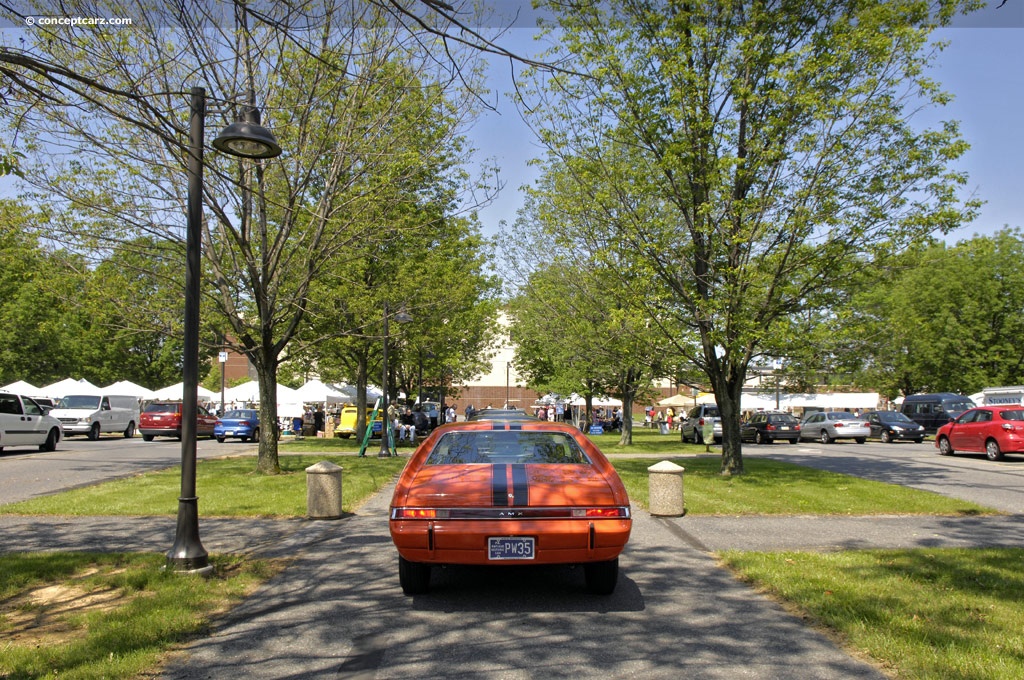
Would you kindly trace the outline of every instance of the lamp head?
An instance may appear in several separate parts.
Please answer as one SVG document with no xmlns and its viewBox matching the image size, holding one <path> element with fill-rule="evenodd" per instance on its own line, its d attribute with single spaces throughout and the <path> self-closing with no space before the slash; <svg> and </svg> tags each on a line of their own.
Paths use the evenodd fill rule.
<svg viewBox="0 0 1024 680">
<path fill-rule="evenodd" d="M 282 150 L 272 132 L 260 124 L 260 117 L 259 110 L 252 106 L 246 105 L 243 110 L 242 119 L 227 126 L 212 143 L 215 149 L 226 154 L 251 159 L 262 159 L 273 158 L 281 154 Z"/>
</svg>

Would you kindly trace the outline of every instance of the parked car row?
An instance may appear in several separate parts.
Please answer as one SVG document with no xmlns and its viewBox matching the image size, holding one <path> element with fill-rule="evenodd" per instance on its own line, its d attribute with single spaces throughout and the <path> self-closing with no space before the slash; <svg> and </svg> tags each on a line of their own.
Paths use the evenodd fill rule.
<svg viewBox="0 0 1024 680">
<path fill-rule="evenodd" d="M 137 398 L 115 395 L 68 395 L 51 406 L 43 405 L 31 397 L 0 392 L 0 452 L 6 447 L 36 446 L 42 451 L 54 451 L 63 437 L 82 433 L 92 440 L 98 440 L 101 433 L 117 433 L 131 439 L 139 431 L 144 441 L 152 441 L 157 437 L 182 438 L 182 401 L 152 401 L 140 412 Z M 216 438 L 220 443 L 229 438 L 238 438 L 243 441 L 258 440 L 260 431 L 259 416 L 257 409 L 238 409 L 229 411 L 219 418 L 198 405 L 196 435 Z"/>
<path fill-rule="evenodd" d="M 844 411 L 840 412 L 817 412 L 808 414 L 802 422 L 787 413 L 764 412 L 756 413 L 741 426 L 741 441 L 752 441 L 758 444 L 770 444 L 778 440 L 788 441 L 793 444 L 805 440 L 816 440 L 826 444 L 842 439 L 852 439 L 858 443 L 864 443 L 870 438 L 876 438 L 885 443 L 905 440 L 921 443 L 925 435 L 925 429 L 899 412 L 887 411 L 873 411 L 861 416 Z"/>
</svg>

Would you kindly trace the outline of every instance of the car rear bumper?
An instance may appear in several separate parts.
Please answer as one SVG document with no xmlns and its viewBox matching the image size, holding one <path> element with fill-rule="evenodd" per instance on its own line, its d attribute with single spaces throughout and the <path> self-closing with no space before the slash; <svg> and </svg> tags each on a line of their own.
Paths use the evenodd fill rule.
<svg viewBox="0 0 1024 680">
<path fill-rule="evenodd" d="M 428 563 L 476 565 L 493 564 L 569 564 L 612 560 L 621 553 L 630 535 L 631 519 L 574 519 L 570 520 L 390 520 L 391 536 L 400 555 L 408 561 Z M 487 546 L 489 537 L 531 537 L 535 539 L 535 555 L 530 560 L 489 560 Z"/>
<path fill-rule="evenodd" d="M 143 427 L 139 427 L 138 432 L 143 436 L 164 436 L 181 438 L 181 428 L 165 428 Z"/>
<path fill-rule="evenodd" d="M 889 437 L 895 440 L 916 441 L 921 440 L 925 437 L 925 433 L 922 429 L 921 431 L 910 431 L 890 432 Z"/>
<path fill-rule="evenodd" d="M 215 437 L 234 438 L 251 438 L 253 435 L 253 428 L 244 428 L 218 427 L 214 429 L 213 433 Z"/>
</svg>

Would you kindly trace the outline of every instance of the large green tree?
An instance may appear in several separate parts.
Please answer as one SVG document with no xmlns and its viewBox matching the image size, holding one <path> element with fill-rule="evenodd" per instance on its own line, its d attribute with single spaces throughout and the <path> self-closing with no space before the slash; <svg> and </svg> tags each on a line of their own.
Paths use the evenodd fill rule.
<svg viewBox="0 0 1024 680">
<path fill-rule="evenodd" d="M 9 108 L 11 122 L 30 155 L 24 163 L 24 178 L 56 206 L 49 233 L 81 251 L 102 259 L 120 245 L 142 237 L 181 242 L 184 227 L 187 108 L 181 85 L 204 84 L 217 101 L 205 118 L 211 130 L 230 122 L 244 105 L 259 103 L 286 153 L 270 162 L 237 161 L 207 153 L 203 199 L 207 216 L 202 235 L 207 284 L 203 287 L 203 314 L 222 321 L 220 330 L 253 364 L 259 377 L 261 418 L 275 423 L 277 370 L 307 316 L 313 283 L 373 249 L 397 247 L 406 232 L 426 225 L 383 219 L 399 207 L 430 202 L 422 177 L 427 170 L 412 140 L 424 129 L 436 131 L 435 149 L 454 145 L 460 120 L 435 127 L 434 118 L 473 108 L 448 105 L 447 98 L 461 96 L 473 73 L 454 51 L 437 61 L 420 37 L 402 29 L 385 6 L 359 3 L 321 3 L 316 19 L 299 32 L 294 31 L 295 8 L 275 4 L 259 15 L 240 2 L 231 16 L 218 16 L 213 24 L 196 23 L 192 11 L 203 7 L 162 7 L 126 31 L 101 33 L 72 26 L 33 34 L 32 51 L 50 66 L 41 71 L 30 64 L 19 74 Z M 279 469 L 273 428 L 262 430 L 258 468 L 271 474 Z M 67 86 L 55 95 L 50 89 L 56 78 Z"/>
<path fill-rule="evenodd" d="M 897 257 L 885 269 L 872 272 L 859 294 L 853 297 L 843 324 L 833 335 L 837 365 L 863 383 L 876 385 L 891 398 L 920 392 L 949 391 L 969 394 L 987 387 L 1024 383 L 1024 351 L 1019 340 L 1024 334 L 1024 235 L 1017 229 L 1004 229 L 991 236 L 976 236 L 950 247 L 940 241 Z"/>
<path fill-rule="evenodd" d="M 585 398 L 588 422 L 591 418 L 593 396 L 610 395 L 623 401 L 623 424 L 619 445 L 632 444 L 632 415 L 634 400 L 650 392 L 652 380 L 669 374 L 664 355 L 669 348 L 664 336 L 651 325 L 643 307 L 631 297 L 646 288 L 639 279 L 646 275 L 639 267 L 623 273 L 623 253 L 609 243 L 601 258 L 592 257 L 589 249 L 576 242 L 556 237 L 559 232 L 578 234 L 593 222 L 608 219 L 584 197 L 570 195 L 578 186 L 570 172 L 556 172 L 551 167 L 537 190 L 531 191 L 515 225 L 504 240 L 507 280 L 515 288 L 509 306 L 516 349 L 516 367 L 535 389 L 563 394 L 578 393 Z M 629 287 L 620 283 L 625 275 L 635 281 Z"/>
<path fill-rule="evenodd" d="M 698 1 L 558 2 L 541 3 L 553 12 L 567 67 L 579 75 L 553 74 L 526 95 L 529 110 L 548 149 L 547 168 L 575 168 L 576 192 L 609 217 L 588 222 L 586 233 L 554 231 L 603 259 L 611 247 L 624 255 L 619 272 L 639 268 L 652 274 L 657 295 L 634 295 L 683 358 L 702 369 L 723 414 L 723 474 L 743 472 L 739 435 L 740 393 L 753 357 L 774 354 L 798 328 L 792 320 L 831 304 L 860 267 L 870 266 L 874 257 L 960 225 L 972 212 L 957 196 L 965 177 L 948 167 L 966 148 L 954 121 L 929 130 L 914 126 L 914 113 L 949 99 L 926 75 L 931 53 L 929 33 L 968 3 L 903 0 Z M 630 287 L 635 279 L 623 275 L 621 285 Z"/>
</svg>

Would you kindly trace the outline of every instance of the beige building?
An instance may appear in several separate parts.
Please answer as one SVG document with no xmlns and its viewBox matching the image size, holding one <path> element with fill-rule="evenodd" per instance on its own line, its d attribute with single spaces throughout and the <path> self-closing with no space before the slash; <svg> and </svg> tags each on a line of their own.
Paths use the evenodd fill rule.
<svg viewBox="0 0 1024 680">
<path fill-rule="evenodd" d="M 495 344 L 491 349 L 491 362 L 490 371 L 473 380 L 456 387 L 459 392 L 459 397 L 446 399 L 447 403 L 455 405 L 456 410 L 460 417 L 464 415 L 466 407 L 471 404 L 476 409 L 481 409 L 489 406 L 495 408 L 521 408 L 531 412 L 534 404 L 541 394 L 525 387 L 513 364 L 515 350 L 507 332 L 509 319 L 503 314 L 499 316 L 498 322 L 505 331 L 499 334 Z"/>
</svg>

